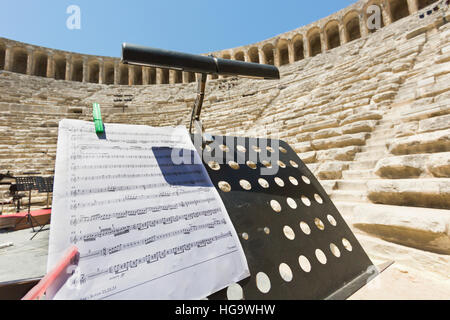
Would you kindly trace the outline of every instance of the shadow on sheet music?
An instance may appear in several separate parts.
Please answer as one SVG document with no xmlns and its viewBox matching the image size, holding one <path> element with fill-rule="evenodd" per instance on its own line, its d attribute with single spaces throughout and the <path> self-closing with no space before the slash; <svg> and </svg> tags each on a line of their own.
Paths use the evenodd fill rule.
<svg viewBox="0 0 450 320">
<path fill-rule="evenodd" d="M 152 150 L 164 177 L 167 183 L 174 186 L 206 187 L 214 187 L 209 180 L 207 172 L 205 168 L 197 154 L 191 150 L 183 149 L 177 149 L 166 147 L 153 147 Z"/>
<path fill-rule="evenodd" d="M 96 132 L 98 133 L 96 133 L 98 138 L 101 140 L 106 140 L 107 138 L 106 133 L 106 129 L 103 123 L 103 132 L 101 133 Z"/>
</svg>

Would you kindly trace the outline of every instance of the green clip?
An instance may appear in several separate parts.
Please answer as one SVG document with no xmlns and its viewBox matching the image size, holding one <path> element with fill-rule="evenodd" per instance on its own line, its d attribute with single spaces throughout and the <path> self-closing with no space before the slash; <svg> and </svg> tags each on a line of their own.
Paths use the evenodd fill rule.
<svg viewBox="0 0 450 320">
<path fill-rule="evenodd" d="M 103 123 L 100 109 L 100 105 L 98 103 L 94 103 L 93 106 L 93 120 L 95 125 L 95 129 L 96 133 L 104 133 L 104 127 Z"/>
</svg>

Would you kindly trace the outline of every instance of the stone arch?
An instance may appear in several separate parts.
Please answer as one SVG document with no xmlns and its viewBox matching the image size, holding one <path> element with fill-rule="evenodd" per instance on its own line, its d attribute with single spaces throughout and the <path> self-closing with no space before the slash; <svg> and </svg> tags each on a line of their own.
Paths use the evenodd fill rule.
<svg viewBox="0 0 450 320">
<path fill-rule="evenodd" d="M 72 66 L 72 72 L 71 77 L 72 81 L 76 81 L 81 82 L 83 81 L 83 61 L 81 60 L 74 60 Z"/>
<path fill-rule="evenodd" d="M 122 85 L 128 85 L 129 83 L 129 73 L 128 66 L 126 65 L 120 65 L 120 75 L 119 84 Z"/>
<path fill-rule="evenodd" d="M 408 16 L 410 14 L 409 11 L 407 0 L 390 0 L 389 3 L 390 13 L 392 21 L 393 22 L 397 21 L 403 18 Z"/>
<path fill-rule="evenodd" d="M 170 74 L 169 73 L 169 69 L 160 69 L 161 71 L 161 84 L 169 84 L 169 78 Z"/>
<path fill-rule="evenodd" d="M 0 44 L 0 70 L 4 70 L 5 66 L 6 47 L 1 43 Z"/>
<path fill-rule="evenodd" d="M 427 7 L 432 4 L 438 2 L 438 0 L 418 0 L 418 10 L 420 10 L 426 7 Z"/>
<path fill-rule="evenodd" d="M 196 74 L 192 72 L 189 72 L 188 75 L 188 81 L 189 83 L 197 81 L 196 80 Z"/>
<path fill-rule="evenodd" d="M 154 68 L 150 68 L 149 71 L 149 82 L 147 83 L 152 84 L 156 84 L 156 69 Z"/>
<path fill-rule="evenodd" d="M 256 63 L 260 63 L 259 56 L 259 52 L 257 47 L 251 47 L 248 52 L 249 57 L 250 61 L 251 62 Z"/>
<path fill-rule="evenodd" d="M 28 55 L 27 51 L 23 48 L 16 48 L 14 49 L 13 50 L 13 56 L 12 71 L 18 73 L 26 74 L 27 72 L 27 65 Z"/>
<path fill-rule="evenodd" d="M 67 64 L 65 56 L 58 55 L 54 57 L 54 76 L 56 80 L 65 80 L 66 72 L 66 66 Z"/>
<path fill-rule="evenodd" d="M 292 40 L 294 53 L 294 61 L 298 61 L 304 59 L 304 50 L 303 37 L 300 35 L 295 35 Z"/>
<path fill-rule="evenodd" d="M 236 52 L 234 56 L 235 58 L 235 60 L 241 61 L 245 61 L 245 57 L 244 52 L 240 51 Z"/>
<path fill-rule="evenodd" d="M 279 60 L 280 66 L 284 65 L 289 64 L 289 54 L 288 41 L 284 39 L 280 39 L 277 43 L 277 48 L 279 56 Z"/>
<path fill-rule="evenodd" d="M 345 34 L 347 42 L 350 42 L 357 39 L 361 38 L 360 21 L 359 15 L 357 11 L 349 11 L 351 12 L 347 13 L 343 20 L 344 22 Z"/>
<path fill-rule="evenodd" d="M 326 37 L 327 48 L 329 49 L 333 49 L 340 46 L 341 44 L 339 28 L 339 22 L 336 20 L 331 20 L 326 24 L 324 28 Z"/>
<path fill-rule="evenodd" d="M 174 83 L 179 84 L 177 83 L 182 83 L 183 81 L 182 75 L 182 71 L 176 70 L 174 72 Z"/>
<path fill-rule="evenodd" d="M 100 66 L 98 61 L 93 61 L 89 63 L 88 70 L 88 82 L 91 83 L 99 83 L 99 80 Z"/>
<path fill-rule="evenodd" d="M 321 53 L 322 51 L 322 47 L 320 33 L 320 29 L 317 27 L 315 27 L 308 31 L 308 35 L 307 37 L 309 42 L 310 52 L 310 56 L 313 57 Z"/>
<path fill-rule="evenodd" d="M 274 65 L 274 56 L 273 52 L 274 48 L 272 44 L 266 44 L 262 49 L 263 54 L 265 59 L 265 64 Z"/>
<path fill-rule="evenodd" d="M 45 77 L 47 76 L 48 58 L 47 54 L 43 52 L 35 52 L 34 55 L 34 73 L 32 73 L 36 76 Z"/>
<path fill-rule="evenodd" d="M 364 14 L 364 19 L 366 27 L 369 33 L 373 33 L 379 30 L 375 28 L 371 28 L 368 23 L 369 23 L 369 18 L 373 13 L 368 14 L 368 8 L 373 5 L 378 6 L 380 10 L 379 9 L 380 17 L 380 28 L 384 28 L 385 24 L 385 18 L 386 18 L 383 13 L 382 4 L 383 0 L 374 0 L 370 1 L 365 5 L 363 10 Z"/>
<path fill-rule="evenodd" d="M 114 63 L 112 62 L 105 62 L 104 65 L 104 83 L 107 84 L 114 84 L 114 73 L 115 75 L 114 68 Z"/>
</svg>

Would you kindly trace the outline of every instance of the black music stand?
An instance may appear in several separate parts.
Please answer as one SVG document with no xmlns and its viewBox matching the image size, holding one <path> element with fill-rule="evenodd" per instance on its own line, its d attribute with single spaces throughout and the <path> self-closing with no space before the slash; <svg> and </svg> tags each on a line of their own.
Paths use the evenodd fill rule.
<svg viewBox="0 0 450 320">
<path fill-rule="evenodd" d="M 49 193 L 54 191 L 53 190 L 53 185 L 54 177 L 36 177 L 36 187 L 39 193 L 47 193 L 47 202 L 46 209 L 50 209 L 49 204 Z M 47 222 L 41 225 L 40 224 L 40 229 L 32 236 L 30 240 L 33 240 L 36 235 L 44 229 L 44 227 L 50 223 L 51 217 L 50 217 Z"/>
<path fill-rule="evenodd" d="M 35 232 L 34 227 L 33 220 L 36 226 L 38 226 L 43 227 L 38 222 L 31 214 L 31 194 L 32 190 L 36 190 L 37 188 L 37 182 L 36 182 L 39 177 L 15 177 L 16 181 L 17 191 L 28 191 L 29 193 L 28 210 L 27 214 L 16 222 L 15 227 L 20 224 L 22 220 L 26 219 L 27 224 L 31 225 L 33 232 Z"/>
<path fill-rule="evenodd" d="M 223 159 L 212 165 L 204 161 L 205 166 L 212 181 L 223 201 L 239 237 L 249 265 L 251 276 L 238 284 L 245 300 L 287 299 L 291 300 L 308 299 L 345 299 L 349 297 L 386 269 L 392 262 L 386 264 L 379 268 L 375 267 L 319 182 L 290 146 L 284 140 L 245 138 L 244 143 L 231 136 L 233 143 L 227 144 L 224 137 L 219 137 L 222 144 L 211 148 L 196 146 L 200 154 L 223 154 Z M 269 165 L 262 149 L 269 149 L 273 152 L 279 152 L 279 162 L 271 165 L 280 166 L 277 175 L 262 176 L 260 169 Z M 257 277 L 262 271 L 270 280 L 270 290 L 264 294 L 257 286 Z M 214 300 L 227 300 L 227 288 L 207 298 Z M 224 161 L 226 154 L 233 154 L 233 161 Z M 250 159 L 255 159 L 255 152 L 258 161 L 246 162 Z M 283 269 L 285 280 L 281 274 L 280 268 Z"/>
<path fill-rule="evenodd" d="M 46 209 L 50 209 L 49 204 L 49 195 L 52 191 L 53 193 L 53 185 L 54 177 L 37 177 L 36 180 L 36 186 L 39 193 L 47 193 Z"/>
</svg>

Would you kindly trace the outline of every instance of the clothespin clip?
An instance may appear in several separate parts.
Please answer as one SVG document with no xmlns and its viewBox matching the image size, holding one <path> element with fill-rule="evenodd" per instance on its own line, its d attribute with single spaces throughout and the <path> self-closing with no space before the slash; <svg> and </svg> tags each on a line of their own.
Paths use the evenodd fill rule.
<svg viewBox="0 0 450 320">
<path fill-rule="evenodd" d="M 94 103 L 93 106 L 93 119 L 95 127 L 95 130 L 97 134 L 101 134 L 104 133 L 104 127 L 103 123 L 100 109 L 100 105 L 98 103 Z"/>
<path fill-rule="evenodd" d="M 38 300 L 42 299 L 49 289 L 54 292 L 57 292 L 60 288 L 67 280 L 71 275 L 69 268 L 73 265 L 78 265 L 79 253 L 77 247 L 73 246 L 69 248 L 60 261 L 45 277 L 22 298 L 22 300 Z M 48 299 L 53 297 L 47 296 Z"/>
</svg>

